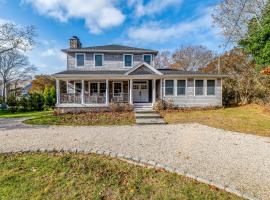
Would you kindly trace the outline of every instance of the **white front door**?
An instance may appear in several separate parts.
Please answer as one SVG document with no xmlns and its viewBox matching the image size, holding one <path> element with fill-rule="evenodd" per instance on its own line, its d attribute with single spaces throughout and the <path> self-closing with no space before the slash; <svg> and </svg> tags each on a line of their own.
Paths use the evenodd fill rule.
<svg viewBox="0 0 270 200">
<path fill-rule="evenodd" d="M 149 96 L 148 81 L 134 81 L 133 86 L 133 102 L 136 103 L 144 103 L 149 102 Z"/>
</svg>

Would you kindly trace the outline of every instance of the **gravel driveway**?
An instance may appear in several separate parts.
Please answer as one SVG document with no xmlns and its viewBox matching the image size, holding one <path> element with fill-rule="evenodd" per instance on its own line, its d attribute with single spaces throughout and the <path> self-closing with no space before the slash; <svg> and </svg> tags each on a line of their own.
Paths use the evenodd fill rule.
<svg viewBox="0 0 270 200">
<path fill-rule="evenodd" d="M 163 163 L 186 170 L 194 174 L 226 185 L 230 185 L 241 191 L 248 192 L 261 199 L 270 199 L 270 138 L 260 137 L 221 130 L 197 124 L 179 124 L 177 125 L 130 126 L 98 127 L 58 127 L 54 126 L 48 127 L 30 126 L 0 129 L 0 152 L 8 152 L 22 149 L 57 148 L 55 149 L 68 148 L 96 148 L 107 149 Z"/>
</svg>

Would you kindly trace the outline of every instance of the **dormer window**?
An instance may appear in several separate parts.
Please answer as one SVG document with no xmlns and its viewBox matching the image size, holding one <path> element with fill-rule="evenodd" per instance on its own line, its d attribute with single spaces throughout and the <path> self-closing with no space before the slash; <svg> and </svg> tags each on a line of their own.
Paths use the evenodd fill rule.
<svg viewBox="0 0 270 200">
<path fill-rule="evenodd" d="M 133 55 L 131 54 L 124 54 L 124 67 L 132 67 L 133 63 Z"/>
<path fill-rule="evenodd" d="M 152 55 L 150 54 L 146 54 L 142 56 L 144 57 L 143 58 L 144 62 L 148 63 L 150 66 L 152 59 Z"/>
<path fill-rule="evenodd" d="M 105 55 L 101 54 L 95 54 L 94 56 L 95 62 L 95 66 L 98 67 L 102 67 L 103 65 L 103 56 Z"/>
<path fill-rule="evenodd" d="M 85 54 L 81 53 L 77 53 L 79 54 L 76 54 L 76 66 L 79 67 L 84 67 L 85 63 Z"/>
</svg>

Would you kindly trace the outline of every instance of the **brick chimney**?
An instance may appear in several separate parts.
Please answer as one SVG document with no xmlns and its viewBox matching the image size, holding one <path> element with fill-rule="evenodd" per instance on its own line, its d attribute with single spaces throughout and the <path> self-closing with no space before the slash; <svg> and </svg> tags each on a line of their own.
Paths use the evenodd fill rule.
<svg viewBox="0 0 270 200">
<path fill-rule="evenodd" d="M 81 48 L 81 43 L 78 37 L 76 36 L 72 36 L 74 37 L 70 38 L 70 48 L 72 49 Z"/>
</svg>

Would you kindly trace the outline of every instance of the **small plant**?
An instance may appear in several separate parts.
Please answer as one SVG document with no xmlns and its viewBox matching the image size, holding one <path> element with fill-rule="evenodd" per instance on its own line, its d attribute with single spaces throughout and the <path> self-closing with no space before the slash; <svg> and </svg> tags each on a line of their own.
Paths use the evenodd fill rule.
<svg viewBox="0 0 270 200">
<path fill-rule="evenodd" d="M 129 112 L 133 110 L 133 106 L 128 103 L 119 103 L 111 102 L 109 106 L 110 110 L 113 112 Z"/>
<path fill-rule="evenodd" d="M 164 100 L 158 100 L 154 105 L 154 110 L 158 111 L 167 110 L 172 110 L 174 107 L 173 101 L 170 99 L 166 101 Z"/>
<path fill-rule="evenodd" d="M 8 109 L 11 113 L 15 113 L 16 112 L 18 107 L 17 106 L 17 100 L 15 96 L 13 94 L 11 97 L 10 95 L 7 99 Z"/>
<path fill-rule="evenodd" d="M 21 97 L 18 102 L 19 107 L 20 111 L 25 112 L 28 110 L 28 99 L 25 97 Z"/>
</svg>

